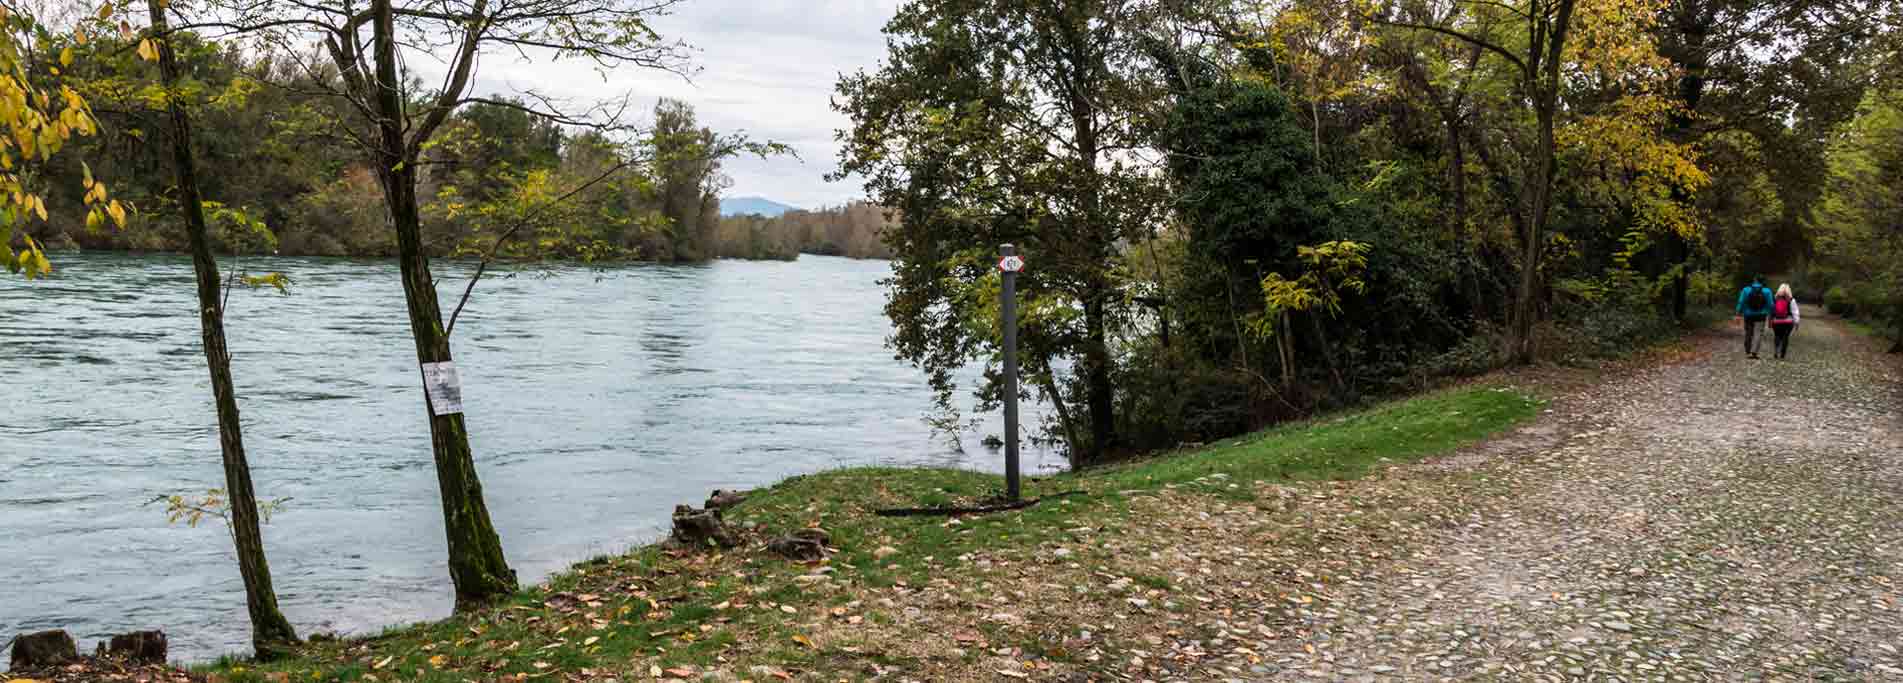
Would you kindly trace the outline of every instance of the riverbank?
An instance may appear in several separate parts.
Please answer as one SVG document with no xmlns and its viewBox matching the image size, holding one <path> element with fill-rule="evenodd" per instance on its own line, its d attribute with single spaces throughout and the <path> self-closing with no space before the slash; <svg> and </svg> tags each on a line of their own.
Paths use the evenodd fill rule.
<svg viewBox="0 0 1903 683">
<path fill-rule="evenodd" d="M 1472 498 L 1446 495 L 1448 483 L 1485 485 L 1464 474 L 1390 478 L 1395 467 L 1452 452 L 1534 420 L 1545 397 L 1591 386 L 1605 369 L 1656 365 L 1686 358 L 1680 346 L 1595 369 L 1540 368 L 1502 374 L 1357 412 L 1284 426 L 1217 444 L 1100 470 L 1027 480 L 1026 497 L 1085 491 L 1019 511 L 956 518 L 876 516 L 876 508 L 970 504 L 1002 488 L 997 476 L 950 470 L 861 468 L 797 477 L 757 492 L 725 515 L 746 537 L 733 551 L 690 552 L 655 546 L 585 562 L 495 608 L 362 638 L 315 643 L 296 659 L 261 666 L 228 659 L 200 670 L 227 680 L 585 680 L 836 680 L 842 677 L 904 680 L 1086 679 L 1114 672 L 1162 676 L 1214 666 L 1246 673 L 1266 660 L 1247 644 L 1253 639 L 1284 637 L 1263 627 L 1263 610 L 1326 610 L 1343 566 L 1399 556 L 1418 540 L 1415 530 L 1458 525 Z M 797 564 L 763 550 L 765 540 L 808 526 L 826 529 L 834 549 L 821 561 Z"/>
<path fill-rule="evenodd" d="M 1027 497 L 1081 489 L 1088 491 L 1020 511 L 955 519 L 876 517 L 874 508 L 972 503 L 998 490 L 998 477 L 961 471 L 863 468 L 797 477 L 755 494 L 727 512 L 728 523 L 748 531 L 743 546 L 728 552 L 687 552 L 657 546 L 587 562 L 497 608 L 357 640 L 314 644 L 301 658 L 260 667 L 227 661 L 209 669 L 237 680 L 268 680 L 272 672 L 290 673 L 293 679 L 450 681 L 528 676 L 639 679 L 650 677 L 760 679 L 800 675 L 882 675 L 927 680 L 982 678 L 987 670 L 1039 675 L 1089 669 L 1094 648 L 1122 639 L 1117 622 L 1132 615 L 1166 617 L 1198 606 L 1201 567 L 1226 555 L 1228 513 L 1249 508 L 1288 514 L 1289 534 L 1273 547 L 1235 551 L 1291 557 L 1328 547 L 1335 540 L 1305 532 L 1309 501 L 1327 497 L 1333 480 L 1360 477 L 1380 467 L 1433 455 L 1486 437 L 1534 416 L 1539 404 L 1514 387 L 1482 385 L 1449 390 L 1319 422 L 1287 426 L 1203 449 L 1085 474 L 1031 479 Z M 793 563 L 760 549 L 768 537 L 812 526 L 826 529 L 837 551 L 818 563 Z M 1298 585 L 1261 576 L 1258 590 L 1304 592 Z M 1076 630 L 1096 622 L 1095 635 Z"/>
<path fill-rule="evenodd" d="M 1893 418 L 1903 368 L 1827 318 L 1802 328 L 1789 361 L 1745 360 L 1732 334 L 1715 334 L 1595 371 L 1541 368 L 1509 373 L 1364 411 L 1283 428 L 1117 468 L 1031 481 L 1029 495 L 1088 490 L 1020 512 L 952 519 L 873 517 L 871 508 L 977 500 L 997 486 L 995 477 L 931 470 L 850 470 L 796 478 L 757 493 L 729 516 L 754 530 L 741 550 L 688 554 L 656 547 L 584 564 L 502 607 L 359 640 L 316 644 L 300 658 L 262 668 L 226 661 L 205 670 L 227 680 L 1170 680 L 1258 679 L 1282 675 L 1373 680 L 1482 677 L 1540 679 L 1764 676 L 1832 679 L 1903 676 L 1893 641 L 1903 633 L 1885 531 L 1903 523 L 1895 463 L 1903 435 Z M 814 524 L 828 530 L 839 550 L 821 563 L 792 564 L 759 550 L 758 540 Z"/>
</svg>

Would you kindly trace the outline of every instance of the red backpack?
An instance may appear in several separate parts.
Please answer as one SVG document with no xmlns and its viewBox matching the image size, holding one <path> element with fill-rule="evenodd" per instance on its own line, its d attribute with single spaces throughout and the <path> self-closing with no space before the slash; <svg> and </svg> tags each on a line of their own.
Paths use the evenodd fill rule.
<svg viewBox="0 0 1903 683">
<path fill-rule="evenodd" d="M 1778 322 L 1788 322 L 1792 320 L 1791 309 L 1791 299 L 1787 297 L 1779 297 L 1774 304 L 1772 320 Z"/>
</svg>

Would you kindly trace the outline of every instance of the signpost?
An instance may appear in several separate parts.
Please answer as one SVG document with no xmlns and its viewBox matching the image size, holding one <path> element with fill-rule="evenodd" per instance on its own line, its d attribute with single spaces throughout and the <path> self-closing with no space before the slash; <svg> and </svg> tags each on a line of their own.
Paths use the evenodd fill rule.
<svg viewBox="0 0 1903 683">
<path fill-rule="evenodd" d="M 1004 400 L 1006 492 L 1007 500 L 1014 502 L 1020 499 L 1018 423 L 1018 393 L 1017 324 L 1015 293 L 1017 273 L 1023 269 L 1024 261 L 1011 243 L 1000 246 L 1001 257 L 998 265 L 1001 272 L 1001 312 L 1003 332 L 1003 396 Z"/>
</svg>

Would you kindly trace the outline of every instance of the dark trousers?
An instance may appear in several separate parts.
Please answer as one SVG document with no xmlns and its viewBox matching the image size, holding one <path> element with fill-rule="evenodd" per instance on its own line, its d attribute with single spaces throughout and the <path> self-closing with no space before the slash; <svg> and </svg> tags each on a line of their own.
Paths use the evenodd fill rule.
<svg viewBox="0 0 1903 683">
<path fill-rule="evenodd" d="M 1760 346 L 1761 332 L 1767 318 L 1747 316 L 1743 318 L 1745 347 L 1748 354 L 1756 355 Z"/>
<path fill-rule="evenodd" d="M 1787 356 L 1791 336 L 1796 326 L 1793 322 L 1788 324 L 1771 324 L 1775 339 L 1774 345 L 1776 358 L 1782 359 Z"/>
</svg>

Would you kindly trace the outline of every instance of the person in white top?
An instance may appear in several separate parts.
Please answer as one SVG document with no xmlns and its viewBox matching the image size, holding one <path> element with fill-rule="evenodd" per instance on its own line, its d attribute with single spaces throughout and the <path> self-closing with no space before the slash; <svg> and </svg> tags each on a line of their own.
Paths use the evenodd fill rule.
<svg viewBox="0 0 1903 683">
<path fill-rule="evenodd" d="M 1769 319 L 1770 325 L 1775 337 L 1775 359 L 1787 358 L 1790 338 L 1801 320 L 1798 303 L 1795 299 L 1791 287 L 1787 284 L 1782 284 L 1777 290 Z"/>
</svg>

